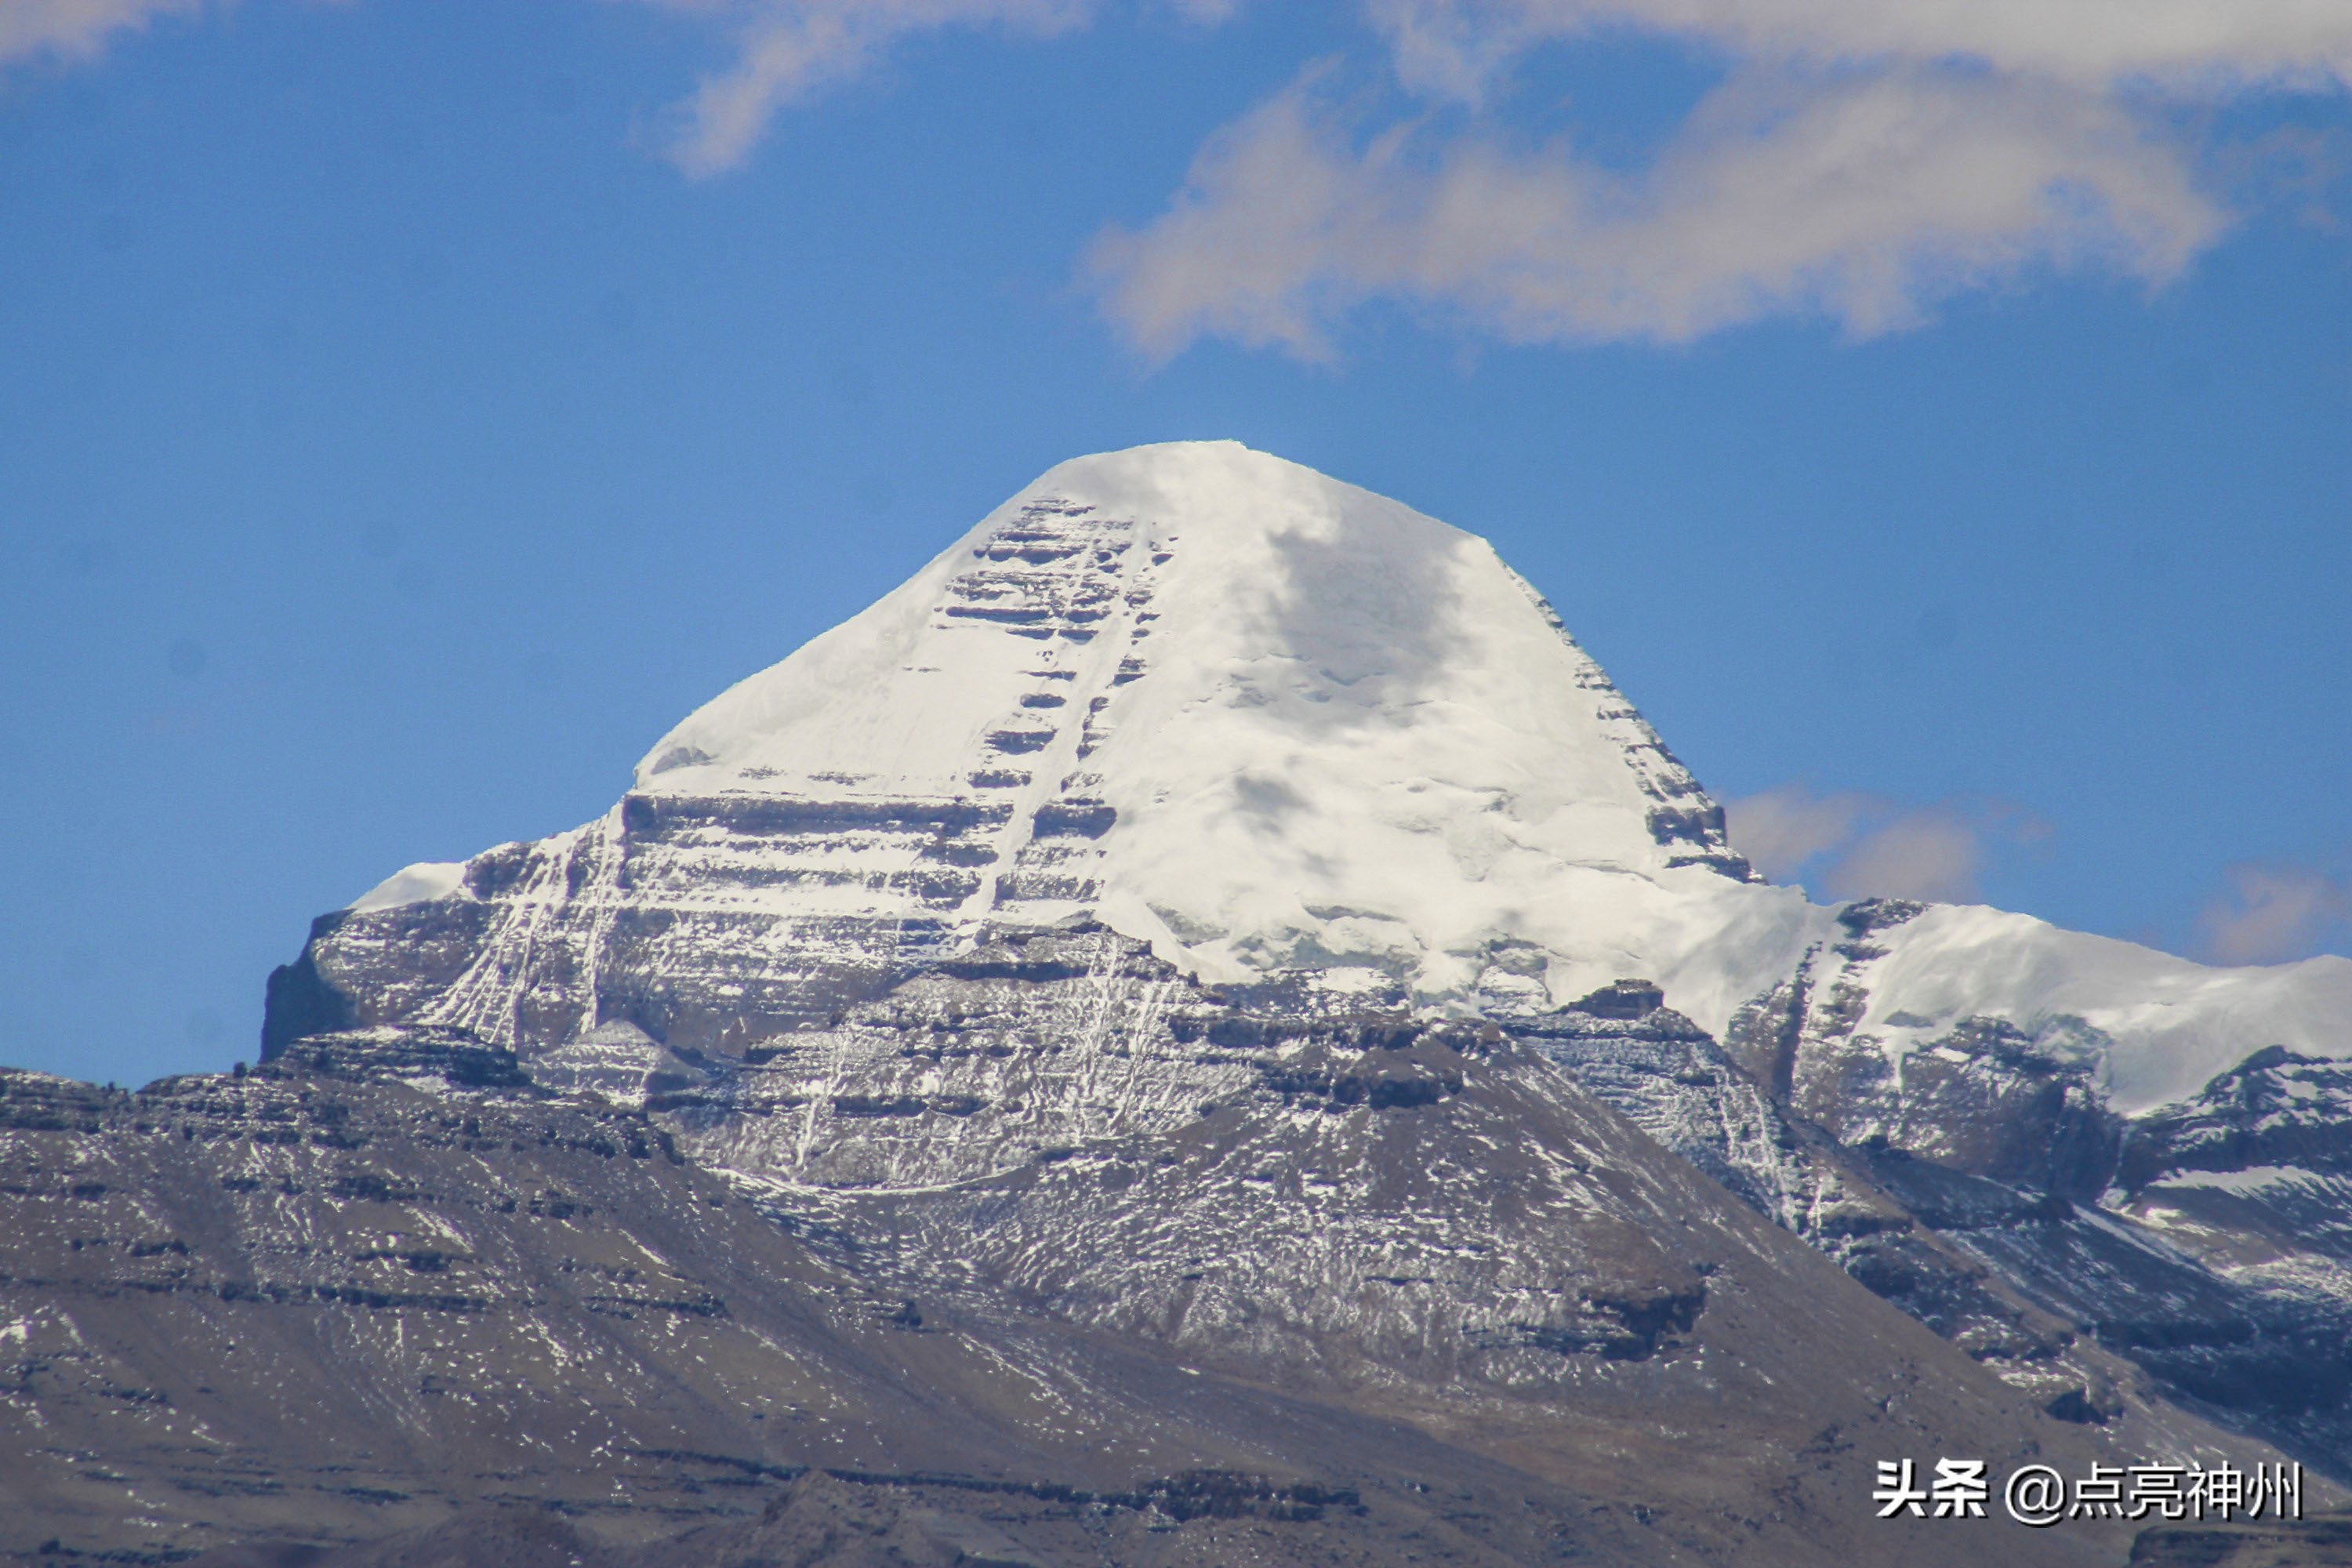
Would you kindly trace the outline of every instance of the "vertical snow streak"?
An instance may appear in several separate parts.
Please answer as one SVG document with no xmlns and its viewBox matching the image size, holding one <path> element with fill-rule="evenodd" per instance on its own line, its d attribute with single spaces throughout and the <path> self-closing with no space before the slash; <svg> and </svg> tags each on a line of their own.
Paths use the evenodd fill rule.
<svg viewBox="0 0 2352 1568">
<path fill-rule="evenodd" d="M 1034 755 L 1028 782 L 1014 795 L 1013 811 L 995 838 L 995 858 L 954 916 L 961 941 L 977 942 L 982 921 L 1020 893 L 1006 885 L 1034 842 L 1039 813 L 1069 792 L 1087 751 L 1096 699 L 1108 694 L 1133 646 L 1137 621 L 1129 589 L 1143 529 L 1134 519 L 1097 518 L 1094 508 L 1045 497 L 1024 509 L 977 550 L 985 561 L 948 585 L 948 598 L 1018 592 L 1034 625 L 1000 626 L 998 636 L 1015 637 L 1047 631 L 1038 648 L 1039 673 L 1053 679 L 1061 700 L 1051 741 Z M 1027 563 L 1023 569 L 992 572 L 992 565 L 1006 555 Z"/>
<path fill-rule="evenodd" d="M 535 847 L 529 869 L 518 885 L 497 895 L 500 911 L 465 972 L 414 1022 L 466 1030 L 489 1044 L 520 1051 L 529 1044 L 562 1044 L 562 1040 L 528 1041 L 523 1011 L 533 992 L 538 964 L 560 952 L 572 910 L 584 905 L 590 921 L 583 943 L 579 1011 L 565 1037 L 573 1039 L 599 1023 L 598 980 L 604 942 L 621 904 L 620 875 L 626 853 L 621 805 L 616 805 L 593 825 L 552 838 Z M 572 874 L 576 858 L 589 857 L 589 873 L 579 894 L 572 891 Z"/>
<path fill-rule="evenodd" d="M 574 1037 L 595 1027 L 601 1021 L 601 970 L 605 942 L 623 900 L 620 896 L 621 873 L 626 859 L 625 809 L 617 805 L 606 814 L 597 837 L 592 885 L 592 917 L 583 956 L 583 978 L 581 988 L 583 1010 L 573 1030 Z"/>
</svg>

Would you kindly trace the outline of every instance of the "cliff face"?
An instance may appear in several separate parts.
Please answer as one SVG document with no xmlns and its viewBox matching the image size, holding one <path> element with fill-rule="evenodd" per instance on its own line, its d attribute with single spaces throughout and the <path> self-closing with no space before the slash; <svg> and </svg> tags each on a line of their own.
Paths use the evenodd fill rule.
<svg viewBox="0 0 2352 1568">
<path fill-rule="evenodd" d="M 457 1027 L 530 1055 L 620 1022 L 667 1045 L 740 1056 L 824 1022 L 981 930 L 1092 916 L 1212 982 L 1302 974 L 1337 990 L 1398 991 L 1429 1004 L 1605 984 L 1632 956 L 1655 973 L 1731 919 L 1775 923 L 1741 974 L 1705 982 L 1736 1002 L 1793 958 L 1802 900 L 1748 882 L 1713 804 L 1536 597 L 1480 542 L 1391 503 L 1226 443 L 1085 458 L 1050 473 L 875 607 L 714 700 L 655 745 L 628 795 L 596 824 L 446 868 L 415 868 L 328 921 L 278 984 L 272 1047 L 313 1026 L 410 1022 Z"/>
<path fill-rule="evenodd" d="M 1810 1118 L 1995 1173 L 2095 1189 L 2116 1150 L 2113 1120 L 2178 1103 L 2270 1044 L 2326 1060 L 2352 1052 L 2352 961 L 2221 971 L 1990 910 L 1872 902 L 1828 910 L 1757 879 L 1724 837 L 1722 813 L 1539 599 L 1480 541 L 1375 496 L 1227 442 L 1148 447 L 1073 461 L 1046 474 L 873 607 L 707 704 L 653 746 L 626 796 L 594 824 L 450 865 L 412 867 L 331 917 L 273 985 L 269 1048 L 318 1029 L 396 1022 L 459 1028 L 529 1058 L 621 1024 L 663 1045 L 740 1058 L 809 1030 L 987 931 L 1092 918 L 1211 984 L 1290 984 L 1452 1014 L 1557 1005 L 1639 975 Z"/>
</svg>

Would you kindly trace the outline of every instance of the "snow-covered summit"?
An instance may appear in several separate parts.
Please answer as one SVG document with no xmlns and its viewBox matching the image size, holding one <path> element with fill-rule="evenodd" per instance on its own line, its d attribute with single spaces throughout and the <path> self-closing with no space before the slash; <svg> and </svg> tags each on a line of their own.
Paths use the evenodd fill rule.
<svg viewBox="0 0 2352 1568">
<path fill-rule="evenodd" d="M 1846 1083 L 1854 1059 L 1882 1059 L 1899 1100 L 1907 1058 L 1959 1060 L 1990 1019 L 2028 1047 L 2080 1067 L 2125 1111 L 2181 1098 L 2260 1047 L 2352 1055 L 2352 962 L 2221 971 L 1989 910 L 1878 910 L 1865 922 L 1756 879 L 1725 838 L 1721 813 L 1535 593 L 1482 541 L 1391 501 L 1231 441 L 1157 445 L 1067 461 L 1021 491 L 881 602 L 698 709 L 646 753 L 631 794 L 598 824 L 451 867 L 412 867 L 361 900 L 315 962 L 322 1018 L 376 1014 L 467 1027 L 504 1043 L 558 1047 L 619 1021 L 666 1045 L 739 1050 L 822 1021 L 892 974 L 1003 927 L 1094 917 L 1213 983 L 1276 977 L 1451 1012 L 1558 1007 L 1623 976 L 1656 981 L 1672 1006 L 1717 1035 L 1746 1030 L 1755 1052 L 1812 1049 Z M 337 1001 L 381 960 L 400 972 L 376 1001 Z"/>
<path fill-rule="evenodd" d="M 870 609 L 715 700 L 660 741 L 638 769 L 642 792 L 853 802 L 974 796 L 1010 808 L 982 880 L 957 914 L 1045 920 L 1084 907 L 1214 976 L 1301 966 L 1401 982 L 1431 1001 L 1471 995 L 1482 978 L 1574 995 L 1738 922 L 1746 869 L 1723 839 L 1720 814 L 1542 602 L 1481 540 L 1359 489 L 1233 442 L 1156 445 L 1061 464 Z M 1783 935 L 1755 955 L 1759 981 L 1793 958 Z M 1725 1015 L 1747 993 L 1713 999 Z"/>
</svg>

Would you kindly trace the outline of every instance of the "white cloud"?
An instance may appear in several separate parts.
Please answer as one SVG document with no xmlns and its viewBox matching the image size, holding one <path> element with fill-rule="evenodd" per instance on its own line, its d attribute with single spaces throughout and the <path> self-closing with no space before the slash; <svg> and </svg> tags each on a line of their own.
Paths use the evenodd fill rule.
<svg viewBox="0 0 2352 1568">
<path fill-rule="evenodd" d="M 1397 56 L 1397 74 L 1418 89 L 1475 100 L 1517 58 L 1541 44 L 1601 33 L 1648 33 L 1707 45 L 1735 58 L 1850 65 L 1856 61 L 1973 61 L 2002 73 L 2027 73 L 2099 88 L 2132 77 L 2193 92 L 2259 83 L 2352 80 L 2352 8 L 2333 0 L 1367 0 L 1367 8 Z"/>
<path fill-rule="evenodd" d="M 1938 806 L 1901 814 L 1864 832 L 1822 874 L 1822 889 L 1833 898 L 1849 900 L 1874 896 L 1950 902 L 1975 902 L 1979 897 L 1979 877 L 1984 859 L 1986 828 L 1948 807 Z"/>
<path fill-rule="evenodd" d="M 2230 891 L 2209 901 L 2199 917 L 2200 947 L 2204 956 L 2229 964 L 2277 963 L 2303 957 L 2316 950 L 2333 929 L 2340 935 L 2352 921 L 2352 888 L 2308 866 L 2243 863 L 2227 868 Z"/>
<path fill-rule="evenodd" d="M 709 175 L 737 167 L 750 155 L 778 111 L 868 70 L 894 46 L 913 36 L 953 28 L 1003 27 L 1043 37 L 1087 26 L 1101 7 L 1101 0 L 635 0 L 641 5 L 725 28 L 735 36 L 736 58 L 730 66 L 706 78 L 675 112 L 676 128 L 663 150 L 688 175 Z M 166 13 L 195 13 L 205 0 L 0 0 L 0 61 L 42 53 L 83 57 L 98 54 L 115 33 Z M 1156 0 L 1188 20 L 1213 26 L 1239 12 L 1244 0 Z"/>
<path fill-rule="evenodd" d="M 1850 792 L 1818 795 L 1802 785 L 1790 784 L 1725 804 L 1731 841 L 1770 879 L 1786 882 L 1807 877 L 1829 898 L 1845 900 L 1875 896 L 1969 903 L 1980 899 L 1979 875 L 1994 845 L 2034 842 L 2049 836 L 2049 826 L 2020 807 L 1981 799 L 1950 800 L 1909 808 L 1878 795 Z"/>
<path fill-rule="evenodd" d="M 1810 861 L 1851 841 L 1864 821 L 1885 813 L 1889 804 L 1878 797 L 1849 792 L 1819 797 L 1800 785 L 1785 785 L 1725 805 L 1730 837 L 1741 854 L 1769 879 L 1784 883 L 1799 877 Z"/>
<path fill-rule="evenodd" d="M 1400 77 L 1419 89 L 1475 100 L 1517 58 L 1540 44 L 1606 32 L 1653 34 L 1703 44 L 1736 59 L 1813 65 L 1966 60 L 2002 73 L 2030 74 L 2099 88 L 2130 78 L 2188 91 L 2223 90 L 2252 83 L 2312 84 L 2329 79 L 2352 82 L 2352 8 L 2336 0 L 1367 0 L 1367 10 L 1392 47 Z"/>
<path fill-rule="evenodd" d="M 1045 36 L 1082 26 L 1092 18 L 1097 0 L 643 0 L 666 10 L 726 18 L 740 33 L 740 56 L 730 68 L 706 79 L 680 110 L 683 125 L 668 149 L 671 157 L 688 174 L 707 175 L 736 167 L 748 156 L 778 110 L 869 68 L 890 47 L 909 36 L 952 27 L 1000 26 Z"/>
<path fill-rule="evenodd" d="M 2203 160 L 2192 113 L 2234 94 L 2352 84 L 2352 2 L 2329 0 L 1359 0 L 1396 83 L 1418 102 L 1383 125 L 1334 106 L 1320 68 L 1211 138 L 1165 213 L 1139 230 L 1105 232 L 1086 261 L 1110 321 L 1147 353 L 1165 357 L 1206 334 L 1321 356 L 1348 312 L 1375 300 L 1399 300 L 1510 342 L 1681 341 L 1771 315 L 1819 315 L 1860 336 L 1914 324 L 1947 296 L 2053 268 L 2095 268 L 2155 287 L 2175 278 L 2229 226 L 2223 159 Z M 858 76 L 917 35 L 991 27 L 1044 38 L 1084 27 L 1113 10 L 1161 8 L 1208 25 L 1230 18 L 1243 0 L 628 0 L 730 35 L 733 57 L 676 107 L 663 150 L 689 175 L 709 175 L 741 164 L 780 110 Z M 1627 173 L 1511 133 L 1500 108 L 1517 89 L 1540 93 L 1548 47 L 1601 36 L 1695 47 L 1722 68 L 1723 79 L 1646 168 Z M 109 38 L 162 15 L 201 11 L 205 0 L 0 0 L 0 58 L 96 53 Z"/>
<path fill-rule="evenodd" d="M 145 25 L 153 16 L 173 14 L 192 14 L 199 9 L 203 0 L 0 0 L 0 62 L 40 55 L 87 57 L 98 53 L 115 32 Z"/>
<path fill-rule="evenodd" d="M 1978 902 L 1984 867 L 1997 847 L 2044 840 L 2052 831 L 2047 824 L 2015 805 L 1977 798 L 1952 799 L 1915 807 L 1861 792 L 1820 793 L 1793 783 L 1724 803 L 1733 846 L 1774 882 L 1804 881 L 1828 899 L 1845 900 L 1879 896 L 1946 902 Z M 2222 964 L 2279 963 L 2352 942 L 2352 878 L 2332 876 L 2308 865 L 2246 862 L 2226 868 L 2227 891 L 2208 900 L 2198 918 L 2197 956 Z M 2135 940 L 2161 942 L 2154 933 Z"/>
<path fill-rule="evenodd" d="M 2352 84 L 2352 5 L 2328 0 L 1364 0 L 1400 85 L 1431 103 L 1470 106 L 1370 129 L 1324 101 L 1316 74 L 1215 135 L 1165 214 L 1139 231 L 1106 233 L 1088 258 L 1111 321 L 1149 354 L 1165 357 L 1206 334 L 1325 356 L 1333 325 L 1355 306 L 1384 298 L 1433 310 L 1510 342 L 1685 341 L 1767 315 L 1822 315 L 1859 336 L 1915 324 L 1942 298 L 2043 268 L 2100 268 L 2153 286 L 2173 279 L 2228 226 L 2227 203 L 2200 182 L 2199 147 L 2176 109 L 2248 91 Z M 1519 74 L 1540 79 L 1540 46 L 1605 35 L 1693 44 L 1721 64 L 1726 76 L 1646 171 L 1619 174 L 1560 147 L 1514 143 L 1495 110 Z"/>
<path fill-rule="evenodd" d="M 2154 284 L 2170 279 L 2223 227 L 2222 210 L 2197 189 L 2183 158 L 2116 105 L 2031 83 L 1928 71 L 1806 84 L 1738 77 L 1709 98 L 1653 167 L 1630 178 L 1607 173 L 1559 148 L 1519 152 L 1491 132 L 1440 139 L 1411 121 L 1359 142 L 1311 75 L 1212 140 L 1169 210 L 1139 232 L 1108 232 L 1088 257 L 1109 317 L 1146 353 L 1165 357 L 1206 333 L 1322 356 L 1333 321 L 1359 303 L 1387 296 L 1444 310 L 1513 342 L 1687 339 L 1769 314 L 1818 311 L 1862 335 L 1911 323 L 1937 298 L 2039 266 L 2101 265 Z"/>
</svg>

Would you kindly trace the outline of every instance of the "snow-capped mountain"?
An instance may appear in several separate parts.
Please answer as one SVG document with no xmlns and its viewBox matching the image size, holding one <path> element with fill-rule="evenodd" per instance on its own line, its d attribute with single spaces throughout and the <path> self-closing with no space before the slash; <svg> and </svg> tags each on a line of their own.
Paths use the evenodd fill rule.
<svg viewBox="0 0 2352 1568">
<path fill-rule="evenodd" d="M 272 974 L 261 1068 L 121 1092 L 0 1069 L 0 1554 L 58 1550 L 139 1561 L 288 1533 L 313 1544 L 411 1530 L 489 1540 L 462 1510 L 527 1497 L 592 1523 L 632 1562 L 835 1561 L 826 1542 L 888 1537 L 895 1561 L 1144 1562 L 2074 1563 L 2119 1559 L 2139 1522 L 2091 1515 L 2060 1529 L 1874 1517 L 1876 1462 L 1937 1454 L 2060 1465 L 2308 1462 L 2316 1506 L 2352 1468 L 2352 963 L 2221 971 L 1995 910 L 1874 900 L 1826 909 L 1754 876 L 1706 794 L 1538 597 L 1476 538 L 1265 454 L 1221 442 L 1140 447 L 1055 468 L 874 607 L 713 700 L 657 742 L 613 810 L 572 832 L 402 872 L 316 924 L 299 959 Z"/>
<path fill-rule="evenodd" d="M 628 795 L 597 823 L 452 865 L 409 867 L 331 920 L 273 1013 L 273 1042 L 320 1026 L 401 1021 L 457 1026 L 533 1056 L 622 1024 L 666 1045 L 739 1053 L 824 1020 L 924 956 L 970 942 L 982 927 L 1091 916 L 1213 984 L 1283 979 L 1447 1014 L 1559 1005 L 1627 975 L 1660 984 L 1667 1003 L 1717 1037 L 1801 992 L 1810 1002 L 1793 1055 L 1837 1054 L 1840 1082 L 1875 1071 L 1893 1093 L 1928 1062 L 1957 1069 L 1988 1019 L 2081 1072 L 2112 1110 L 2132 1115 L 2189 1097 L 2251 1051 L 2271 1044 L 2320 1058 L 2352 1052 L 2352 960 L 2225 971 L 1990 910 L 1943 906 L 1875 917 L 1865 946 L 1832 910 L 1757 879 L 1725 837 L 1722 813 L 1542 601 L 1481 539 L 1235 442 L 1159 445 L 1069 461 L 1041 477 L 876 605 L 706 704 L 652 747 Z"/>
<path fill-rule="evenodd" d="M 299 960 L 272 976 L 264 1052 L 403 1050 L 420 1039 L 512 1051 L 536 1084 L 638 1106 L 795 1231 L 844 1237 L 911 1293 L 942 1281 L 1192 1350 L 1253 1342 L 1392 1384 L 1402 1364 L 1453 1366 L 1474 1341 L 1507 1383 L 1527 1347 L 1648 1359 L 1708 1297 L 1661 1275 L 1563 1295 L 1542 1243 L 1454 1191 L 1444 1228 L 1498 1226 L 1480 1264 L 1388 1234 L 1416 1221 L 1318 1117 L 1462 1101 L 1463 1082 L 1554 1073 L 2066 1422 L 2121 1423 L 2138 1444 L 2201 1411 L 2352 1471 L 2352 961 L 2221 970 L 1993 910 L 1875 900 L 1826 909 L 1758 878 L 1727 838 L 1722 813 L 1542 601 L 1485 542 L 1381 498 L 1230 442 L 1154 446 L 1066 462 L 1012 499 L 877 605 L 706 704 L 651 748 L 627 795 L 595 823 L 453 864 L 412 866 L 316 926 Z M 1242 1107 L 1267 1121 L 1254 1164 L 1211 1159 L 1190 1186 L 1156 1180 Z M 1678 1222 L 1632 1198 L 1600 1205 L 1627 1234 Z M 1580 1157 L 1556 1149 L 1526 1169 L 1573 1188 Z M 1450 1144 L 1440 1160 L 1476 1178 L 1486 1157 Z M 1299 1243 L 1250 1253 L 1252 1227 Z"/>
</svg>

